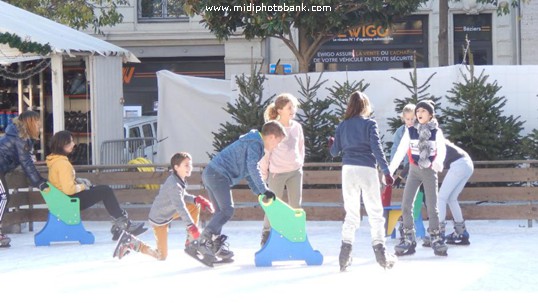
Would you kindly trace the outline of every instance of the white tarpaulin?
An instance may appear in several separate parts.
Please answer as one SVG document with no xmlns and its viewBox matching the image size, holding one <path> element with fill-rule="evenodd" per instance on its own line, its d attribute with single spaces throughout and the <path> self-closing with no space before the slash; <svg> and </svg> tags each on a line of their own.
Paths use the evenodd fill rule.
<svg viewBox="0 0 538 303">
<path fill-rule="evenodd" d="M 236 100 L 238 92 L 235 80 L 220 80 L 200 78 L 179 75 L 166 71 L 160 71 L 158 75 L 159 95 L 159 138 L 168 137 L 159 148 L 166 153 L 159 152 L 161 163 L 167 163 L 173 152 L 182 151 L 190 152 L 194 158 L 194 162 L 203 163 L 208 161 L 207 153 L 214 153 L 212 132 L 217 132 L 220 124 L 230 120 L 231 116 L 222 109 L 229 100 Z M 411 96 L 410 92 L 393 78 L 397 79 L 405 83 L 410 83 L 410 69 L 404 70 L 346 72 L 329 72 L 322 74 L 322 80 L 329 79 L 318 91 L 318 99 L 325 99 L 329 94 L 328 88 L 334 86 L 336 82 L 343 84 L 347 79 L 351 82 L 364 80 L 364 84 L 371 84 L 365 91 L 370 99 L 384 141 L 392 141 L 392 133 L 388 132 L 388 118 L 396 117 L 394 100 Z M 502 87 L 496 96 L 505 96 L 507 100 L 503 115 L 520 116 L 520 121 L 525 121 L 523 135 L 538 127 L 538 66 L 477 66 L 474 75 L 478 76 L 483 69 L 489 77 L 488 83 L 495 81 Z M 429 83 L 428 93 L 441 98 L 438 102 L 444 107 L 451 105 L 445 100 L 449 90 L 453 88 L 455 83 L 464 81 L 461 71 L 468 75 L 463 65 L 433 68 L 417 69 L 418 84 L 423 85 L 430 75 L 435 74 Z M 300 98 L 300 87 L 295 77 L 306 78 L 305 73 L 296 75 L 266 75 L 267 79 L 264 83 L 264 96 L 288 92 Z M 319 73 L 309 73 L 312 83 L 319 78 Z"/>
<path fill-rule="evenodd" d="M 230 98 L 230 81 L 177 75 L 171 71 L 157 71 L 158 85 L 158 123 L 157 138 L 163 141 L 159 144 L 159 148 L 156 163 L 169 163 L 171 157 L 174 153 L 182 151 L 191 153 L 194 163 L 207 163 L 209 159 L 207 153 L 212 153 L 213 132 L 218 130 L 220 124 L 228 120 L 229 116 L 223 109 Z"/>
<path fill-rule="evenodd" d="M 364 83 L 371 85 L 364 91 L 369 97 L 372 104 L 375 116 L 380 128 L 380 135 L 385 134 L 385 141 L 392 141 L 392 134 L 386 132 L 388 125 L 388 118 L 396 117 L 394 100 L 412 96 L 408 89 L 392 78 L 397 79 L 410 85 L 410 69 L 401 69 L 399 70 L 338 72 L 327 72 L 322 74 L 322 80 L 328 80 L 317 92 L 319 100 L 326 98 L 331 93 L 326 89 L 334 86 L 336 82 L 343 84 L 347 79 L 351 82 L 364 79 Z M 522 65 L 518 66 L 475 66 L 475 76 L 479 76 L 483 69 L 485 75 L 489 75 L 487 83 L 495 81 L 502 87 L 496 96 L 505 96 L 507 101 L 504 109 L 504 115 L 520 116 L 521 121 L 525 121 L 523 133 L 524 135 L 538 127 L 538 65 Z M 427 91 L 431 95 L 441 98 L 437 103 L 444 107 L 452 105 L 447 100 L 448 91 L 454 87 L 454 83 L 462 83 L 464 79 L 460 70 L 468 77 L 468 72 L 465 66 L 459 65 L 454 66 L 417 69 L 418 86 L 423 85 L 430 76 L 435 73 L 431 79 Z M 305 73 L 295 75 L 265 75 L 268 79 L 265 83 L 264 93 L 268 95 L 289 92 L 300 98 L 300 87 L 295 77 L 301 77 L 305 83 Z M 312 83 L 319 78 L 319 73 L 309 73 Z M 233 100 L 238 92 L 234 91 Z M 438 110 L 436 114 L 442 114 Z"/>
</svg>

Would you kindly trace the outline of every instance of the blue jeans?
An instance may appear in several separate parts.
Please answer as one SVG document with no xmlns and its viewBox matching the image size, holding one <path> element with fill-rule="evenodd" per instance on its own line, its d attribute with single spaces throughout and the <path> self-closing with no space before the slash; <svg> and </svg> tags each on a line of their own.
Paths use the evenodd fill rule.
<svg viewBox="0 0 538 303">
<path fill-rule="evenodd" d="M 223 225 L 233 217 L 234 211 L 234 205 L 232 197 L 231 188 L 232 185 L 229 179 L 218 172 L 210 166 L 207 166 L 202 173 L 202 181 L 208 193 L 210 201 L 212 201 L 215 207 L 215 212 L 204 230 L 204 234 L 220 235 Z"/>
</svg>

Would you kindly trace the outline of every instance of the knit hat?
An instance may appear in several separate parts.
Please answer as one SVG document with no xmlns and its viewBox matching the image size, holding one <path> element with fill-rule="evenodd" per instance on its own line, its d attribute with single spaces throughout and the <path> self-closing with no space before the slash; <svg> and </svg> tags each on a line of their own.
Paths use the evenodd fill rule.
<svg viewBox="0 0 538 303">
<path fill-rule="evenodd" d="M 420 108 L 426 109 L 433 117 L 434 113 L 434 102 L 430 100 L 425 100 L 417 103 L 415 109 L 415 113 L 416 115 L 416 111 Z"/>
</svg>

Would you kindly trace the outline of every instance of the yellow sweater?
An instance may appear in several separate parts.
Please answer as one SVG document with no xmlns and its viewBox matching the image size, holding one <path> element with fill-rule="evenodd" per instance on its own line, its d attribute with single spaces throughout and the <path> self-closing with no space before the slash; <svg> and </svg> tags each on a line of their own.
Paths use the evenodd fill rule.
<svg viewBox="0 0 538 303">
<path fill-rule="evenodd" d="M 48 179 L 51 184 L 67 195 L 72 195 L 76 193 L 80 192 L 86 189 L 84 184 L 77 184 L 75 181 L 75 173 L 74 169 L 72 165 L 66 156 L 54 154 L 51 154 L 46 157 L 46 162 L 48 169 Z"/>
</svg>

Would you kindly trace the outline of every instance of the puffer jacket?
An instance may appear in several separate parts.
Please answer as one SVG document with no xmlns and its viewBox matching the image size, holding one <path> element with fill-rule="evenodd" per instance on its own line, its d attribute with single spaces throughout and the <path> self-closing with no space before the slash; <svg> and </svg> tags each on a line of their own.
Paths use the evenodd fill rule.
<svg viewBox="0 0 538 303">
<path fill-rule="evenodd" d="M 20 134 L 17 124 L 12 124 L 7 127 L 5 136 L 0 137 L 0 174 L 4 175 L 12 171 L 20 165 L 28 178 L 30 179 L 32 186 L 37 187 L 42 183 L 47 181 L 38 172 L 34 164 L 34 150 L 33 148 L 34 144 L 32 139 L 25 132 Z"/>
</svg>

